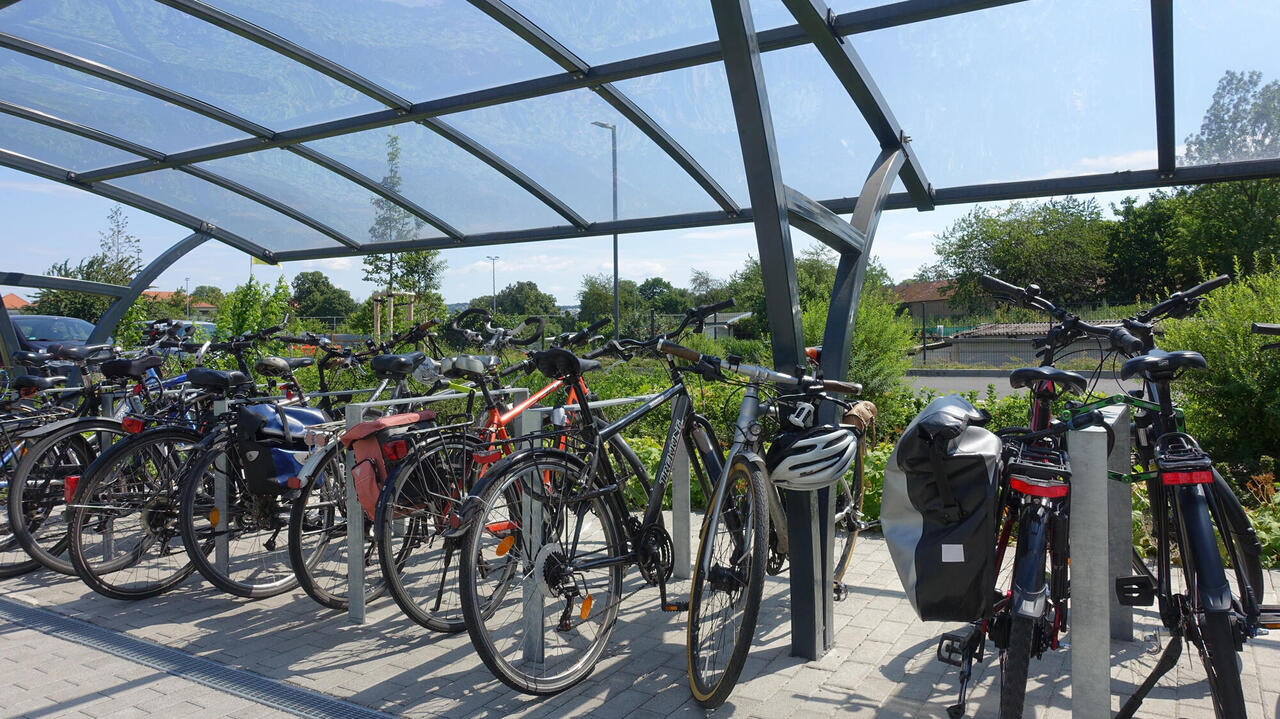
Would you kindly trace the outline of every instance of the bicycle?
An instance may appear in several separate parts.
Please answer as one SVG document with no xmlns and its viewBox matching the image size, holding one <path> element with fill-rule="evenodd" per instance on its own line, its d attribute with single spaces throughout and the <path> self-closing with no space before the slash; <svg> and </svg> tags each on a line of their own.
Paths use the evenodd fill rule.
<svg viewBox="0 0 1280 719">
<path fill-rule="evenodd" d="M 662 611 L 690 611 L 688 663 L 696 699 L 708 706 L 722 701 L 737 680 L 754 632 L 767 556 L 767 520 L 764 459 L 750 449 L 756 440 L 749 432 L 758 417 L 760 383 L 772 382 L 794 387 L 814 382 L 739 362 L 702 355 L 669 341 L 692 324 L 700 325 L 708 314 L 733 306 L 731 301 L 689 310 L 679 329 L 627 348 L 655 350 L 665 355 L 672 386 L 604 428 L 584 422 L 567 431 L 554 431 L 528 449 L 519 450 L 492 467 L 464 502 L 458 533 L 464 536 L 460 590 L 466 625 L 478 654 L 495 676 L 511 687 L 531 695 L 561 692 L 589 675 L 607 644 L 617 618 L 624 569 L 635 565 L 646 583 L 658 586 Z M 688 604 L 669 600 L 666 585 L 672 570 L 673 541 L 661 521 L 661 507 L 680 442 L 690 447 L 690 464 L 701 480 L 715 477 Z M 667 402 L 673 405 L 666 441 L 642 519 L 631 518 L 609 463 L 599 461 L 605 441 Z M 726 460 L 710 423 L 695 412 L 683 376 L 691 372 L 713 381 L 725 381 L 723 370 L 748 376 L 737 431 Z M 580 413 L 590 413 L 590 401 L 581 387 L 581 375 L 598 364 L 561 349 L 550 349 L 531 356 L 539 371 L 579 389 Z M 733 649 L 722 665 L 704 651 L 703 637 L 724 637 L 727 629 Z M 701 610 L 718 602 L 727 602 L 727 626 L 719 626 Z M 852 385 L 827 381 L 826 388 L 850 390 Z M 545 601 L 564 606 L 548 613 Z M 676 365 L 676 357 L 694 362 L 689 366 Z"/>
</svg>

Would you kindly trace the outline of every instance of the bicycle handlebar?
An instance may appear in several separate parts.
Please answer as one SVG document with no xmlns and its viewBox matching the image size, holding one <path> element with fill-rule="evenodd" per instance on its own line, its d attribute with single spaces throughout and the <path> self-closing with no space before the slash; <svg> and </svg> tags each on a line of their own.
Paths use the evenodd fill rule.
<svg viewBox="0 0 1280 719">
<path fill-rule="evenodd" d="M 1137 313 L 1136 317 L 1140 322 L 1148 323 L 1160 317 L 1173 314 L 1188 309 L 1194 309 L 1194 303 L 1189 306 L 1189 301 L 1230 282 L 1230 276 L 1224 274 L 1193 287 L 1187 290 L 1173 293 L 1170 297 L 1144 312 Z"/>
<path fill-rule="evenodd" d="M 589 340 L 594 333 L 611 322 L 611 318 L 604 317 L 591 324 L 587 327 L 568 338 L 563 346 L 572 346 Z"/>
<path fill-rule="evenodd" d="M 544 317 L 538 316 L 529 316 L 511 332 L 511 336 L 506 339 L 508 344 L 516 346 L 528 346 L 541 339 L 544 331 L 546 322 Z M 537 329 L 527 338 L 518 340 L 515 336 L 520 328 L 531 324 L 535 325 Z M 487 324 L 485 329 L 489 329 Z"/>
<path fill-rule="evenodd" d="M 1280 324 L 1256 323 L 1252 323 L 1251 328 L 1251 332 L 1258 334 L 1269 335 L 1280 335 Z"/>
</svg>

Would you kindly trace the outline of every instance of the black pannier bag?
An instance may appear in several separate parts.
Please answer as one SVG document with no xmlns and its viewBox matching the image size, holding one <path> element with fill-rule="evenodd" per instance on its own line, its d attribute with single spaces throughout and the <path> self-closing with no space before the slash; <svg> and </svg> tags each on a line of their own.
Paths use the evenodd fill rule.
<svg viewBox="0 0 1280 719">
<path fill-rule="evenodd" d="M 294 406 L 284 407 L 272 404 L 249 404 L 237 408 L 237 447 L 247 486 L 251 492 L 259 494 L 282 494 L 288 491 L 287 480 L 297 475 L 309 452 L 305 439 L 306 427 L 324 422 L 328 419 L 320 409 Z"/>
<path fill-rule="evenodd" d="M 994 588 L 997 496 L 1002 444 L 997 436 L 980 426 L 990 418 L 959 395 L 935 398 L 908 426 L 886 464 L 881 516 L 884 535 L 904 589 L 919 618 L 929 621 L 976 621 L 990 611 Z"/>
</svg>

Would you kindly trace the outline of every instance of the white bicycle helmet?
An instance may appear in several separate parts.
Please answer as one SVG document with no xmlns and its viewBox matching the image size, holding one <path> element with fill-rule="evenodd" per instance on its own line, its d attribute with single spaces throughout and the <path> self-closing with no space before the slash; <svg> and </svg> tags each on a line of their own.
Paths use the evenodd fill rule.
<svg viewBox="0 0 1280 719">
<path fill-rule="evenodd" d="M 858 451 L 857 439 L 852 431 L 841 427 L 823 425 L 803 430 L 782 433 L 775 440 L 766 454 L 765 460 L 771 481 L 780 488 L 803 491 L 811 491 L 829 487 L 843 477 L 853 464 Z"/>
</svg>

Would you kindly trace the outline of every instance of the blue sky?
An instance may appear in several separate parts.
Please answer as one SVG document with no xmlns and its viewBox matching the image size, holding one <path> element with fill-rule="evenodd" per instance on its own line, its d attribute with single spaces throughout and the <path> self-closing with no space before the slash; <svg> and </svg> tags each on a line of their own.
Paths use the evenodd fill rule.
<svg viewBox="0 0 1280 719">
<path fill-rule="evenodd" d="M 852 37 L 936 187 L 1155 167 L 1155 149 L 1149 2 L 1134 0 L 1033 1 Z M 618 121 L 621 205 L 623 218 L 715 208 L 710 199 L 641 133 L 591 93 L 583 91 L 449 116 L 448 120 L 499 152 L 592 220 L 608 218 L 608 136 L 589 121 Z M 877 150 L 860 116 L 812 48 L 797 48 L 766 54 L 764 63 L 785 182 L 817 200 L 855 194 Z M 1273 32 L 1280 24 L 1280 4 L 1264 0 L 1179 0 L 1175 5 L 1176 134 L 1180 141 L 1195 130 L 1224 70 L 1262 70 L 1266 81 L 1280 77 Z M 7 249 L 1 270 L 41 273 L 56 262 L 92 254 L 112 203 L 94 195 L 0 168 L 0 247 Z M 722 67 L 710 65 L 619 83 L 618 87 L 668 129 L 738 202 L 748 202 Z M 406 194 L 440 200 L 429 207 L 468 232 L 560 223 L 546 208 L 448 154 L 436 137 L 415 126 L 401 129 Z M 550 73 L 545 60 L 516 45 L 500 45 L 511 60 L 460 78 L 443 66 L 483 41 L 494 47 L 503 38 L 459 0 L 379 0 L 378 8 L 468 27 L 462 47 L 428 46 L 422 62 L 439 66 L 448 86 L 395 64 L 382 69 L 356 41 L 317 49 L 418 100 Z M 572 14 L 599 8 L 584 1 L 529 0 L 515 5 L 593 64 L 708 39 L 710 15 L 681 2 L 619 3 L 595 35 L 576 30 Z M 527 279 L 572 305 L 582 274 L 611 271 L 610 239 L 605 237 L 446 251 L 445 299 L 460 302 L 491 291 L 488 256 L 496 253 L 498 286 Z M 751 225 L 621 236 L 621 275 L 634 281 L 657 275 L 683 285 L 694 268 L 726 277 L 756 250 Z M 928 213 L 903 210 L 884 214 L 872 251 L 898 280 L 933 259 L 931 239 L 970 207 L 947 207 Z M 155 283 L 162 290 L 208 283 L 230 288 L 248 276 L 248 257 L 215 241 L 181 259 Z M 364 233 L 371 210 L 364 194 L 318 184 L 295 201 L 337 225 Z M 359 257 L 253 268 L 260 279 L 319 269 L 360 299 L 373 289 L 361 280 Z M 180 227 L 128 207 L 130 226 L 150 258 L 189 232 Z M 326 106 L 307 115 L 288 105 L 263 110 L 263 121 L 280 130 L 357 107 L 338 88 Z M 340 158 L 369 159 L 367 174 L 377 175 L 384 132 L 327 143 L 321 149 Z M 76 46 L 35 19 L 15 15 L 0 11 L 0 29 L 89 55 L 93 48 Z M 286 19 L 240 0 L 215 2 L 292 38 Z M 235 177 L 278 180 L 283 165 L 224 162 L 215 169 Z M 208 99 L 251 116 L 256 102 L 211 84 Z M 782 24 L 786 14 L 779 3 L 756 0 L 757 28 Z M 129 70 L 170 85 L 180 80 L 144 63 Z M 27 72 L 19 61 L 0 55 L 0 72 Z M 832 3 L 840 12 L 875 4 L 845 0 Z M 66 5 L 53 0 L 23 0 L 18 6 Z M 664 13 L 672 20 L 657 28 L 647 19 Z M 139 142 L 184 140 L 158 136 L 129 138 Z M 1105 208 L 1124 194 L 1097 196 Z M 813 242 L 796 232 L 797 249 Z"/>
</svg>

